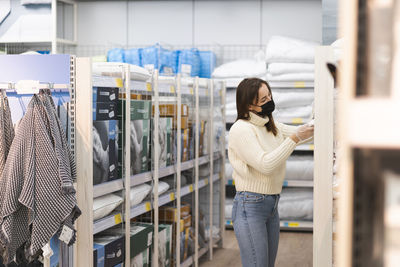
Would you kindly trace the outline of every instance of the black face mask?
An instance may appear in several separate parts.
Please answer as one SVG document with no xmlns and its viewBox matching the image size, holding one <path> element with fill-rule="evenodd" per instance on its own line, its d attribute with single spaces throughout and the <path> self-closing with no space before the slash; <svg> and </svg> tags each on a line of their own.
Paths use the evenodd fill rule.
<svg viewBox="0 0 400 267">
<path fill-rule="evenodd" d="M 275 104 L 273 100 L 271 98 L 271 100 L 267 102 L 261 106 L 258 106 L 262 108 L 262 111 L 257 113 L 259 114 L 257 115 L 263 116 L 263 117 L 271 115 L 272 113 L 275 109 Z"/>
</svg>

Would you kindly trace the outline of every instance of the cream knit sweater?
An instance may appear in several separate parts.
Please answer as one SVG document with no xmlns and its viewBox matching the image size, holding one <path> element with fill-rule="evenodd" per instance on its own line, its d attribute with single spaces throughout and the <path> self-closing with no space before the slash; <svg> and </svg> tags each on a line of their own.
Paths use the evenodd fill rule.
<svg viewBox="0 0 400 267">
<path fill-rule="evenodd" d="M 269 117 L 263 118 L 251 112 L 250 113 L 250 120 L 239 120 L 233 124 L 229 133 L 228 156 L 233 169 L 233 177 L 237 191 L 245 191 L 266 194 L 281 194 L 286 168 L 286 161 L 293 151 L 297 144 L 289 137 L 297 131 L 297 126 L 291 126 L 276 122 L 278 133 L 275 137 L 272 132 L 268 132 L 265 125 L 269 120 Z"/>
</svg>

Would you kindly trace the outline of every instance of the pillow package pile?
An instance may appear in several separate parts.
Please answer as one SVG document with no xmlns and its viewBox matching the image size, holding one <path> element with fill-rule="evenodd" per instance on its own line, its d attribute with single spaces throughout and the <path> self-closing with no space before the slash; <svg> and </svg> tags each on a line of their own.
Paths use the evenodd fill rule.
<svg viewBox="0 0 400 267">
<path fill-rule="evenodd" d="M 266 61 L 268 64 L 268 69 L 267 80 L 273 82 L 281 82 L 286 81 L 290 82 L 305 81 L 314 81 L 314 62 L 315 50 L 319 43 L 305 41 L 287 37 L 279 36 L 272 36 L 270 39 L 266 49 Z"/>
<path fill-rule="evenodd" d="M 180 73 L 184 76 L 194 77 L 198 76 L 201 78 L 211 78 L 211 74 L 214 70 L 216 63 L 216 55 L 211 51 L 200 51 L 196 48 L 180 50 L 170 50 L 163 48 L 161 45 L 157 44 L 156 45 L 142 48 L 134 48 L 130 49 L 114 48 L 108 51 L 107 56 L 107 62 L 118 62 L 127 63 L 143 67 L 150 71 L 157 69 L 161 75 L 170 76 Z"/>
</svg>

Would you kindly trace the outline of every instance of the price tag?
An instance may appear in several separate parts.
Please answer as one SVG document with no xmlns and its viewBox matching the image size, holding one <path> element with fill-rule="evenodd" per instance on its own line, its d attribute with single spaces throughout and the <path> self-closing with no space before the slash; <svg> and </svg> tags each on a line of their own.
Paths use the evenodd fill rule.
<svg viewBox="0 0 400 267">
<path fill-rule="evenodd" d="M 305 82 L 295 82 L 294 85 L 295 88 L 304 88 L 305 86 Z"/>
<path fill-rule="evenodd" d="M 170 199 L 172 202 L 175 198 L 175 197 L 174 193 L 170 193 Z"/>
<path fill-rule="evenodd" d="M 297 222 L 289 222 L 288 225 L 290 227 L 299 227 L 299 223 Z"/>
<path fill-rule="evenodd" d="M 116 225 L 122 223 L 122 217 L 120 213 L 118 215 L 117 213 L 114 217 L 115 223 Z"/>
<path fill-rule="evenodd" d="M 205 185 L 208 185 L 209 181 L 209 179 L 207 177 L 205 180 Z"/>
<path fill-rule="evenodd" d="M 183 74 L 187 74 L 190 75 L 191 73 L 191 68 L 192 66 L 188 64 L 181 64 L 181 71 Z"/>
<path fill-rule="evenodd" d="M 310 150 L 314 150 L 314 144 L 312 144 L 309 146 Z"/>
<path fill-rule="evenodd" d="M 194 92 L 193 88 L 189 88 L 190 94 L 192 94 L 193 96 Z"/>
<path fill-rule="evenodd" d="M 193 192 L 193 185 L 190 185 L 189 187 L 189 191 L 192 192 Z"/>
<path fill-rule="evenodd" d="M 150 211 L 151 210 L 151 206 L 150 202 L 146 202 L 145 205 L 145 209 L 146 211 Z"/>
<path fill-rule="evenodd" d="M 69 228 L 68 226 L 64 225 L 61 233 L 59 237 L 60 240 L 67 244 L 69 244 L 74 234 L 74 233 L 73 229 Z"/>
<path fill-rule="evenodd" d="M 302 124 L 303 123 L 303 119 L 301 118 L 293 118 L 292 121 L 293 124 Z"/>
<path fill-rule="evenodd" d="M 152 91 L 152 88 L 151 83 L 146 83 L 146 90 L 150 92 Z"/>
<path fill-rule="evenodd" d="M 171 93 L 175 93 L 175 88 L 172 84 L 170 87 L 170 91 Z"/>
<path fill-rule="evenodd" d="M 123 82 L 121 78 L 116 78 L 115 80 L 117 87 L 118 87 L 122 88 L 123 86 Z"/>
</svg>

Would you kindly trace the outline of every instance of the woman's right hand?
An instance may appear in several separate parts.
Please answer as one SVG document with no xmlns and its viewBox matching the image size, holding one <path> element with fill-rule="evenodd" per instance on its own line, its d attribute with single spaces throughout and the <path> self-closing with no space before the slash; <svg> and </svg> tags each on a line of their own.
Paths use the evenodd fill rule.
<svg viewBox="0 0 400 267">
<path fill-rule="evenodd" d="M 303 141 L 310 138 L 314 135 L 314 126 L 310 126 L 306 124 L 305 125 L 299 126 L 295 135 L 299 141 Z"/>
</svg>

